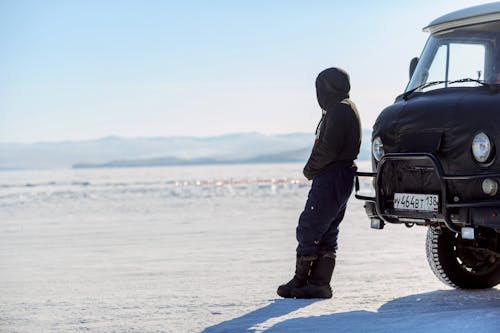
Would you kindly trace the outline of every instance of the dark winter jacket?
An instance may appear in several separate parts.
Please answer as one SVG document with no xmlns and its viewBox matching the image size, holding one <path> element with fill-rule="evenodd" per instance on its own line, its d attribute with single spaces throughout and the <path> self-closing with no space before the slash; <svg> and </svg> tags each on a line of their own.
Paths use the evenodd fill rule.
<svg viewBox="0 0 500 333">
<path fill-rule="evenodd" d="M 361 127 L 358 113 L 355 105 L 349 98 L 350 84 L 348 75 L 345 71 L 335 68 L 329 68 L 320 73 L 316 80 L 316 89 L 318 102 L 323 111 L 323 115 L 316 129 L 316 139 L 310 157 L 303 171 L 306 178 L 312 179 L 327 170 L 342 166 L 348 166 L 353 165 L 358 154 L 361 142 Z"/>
</svg>

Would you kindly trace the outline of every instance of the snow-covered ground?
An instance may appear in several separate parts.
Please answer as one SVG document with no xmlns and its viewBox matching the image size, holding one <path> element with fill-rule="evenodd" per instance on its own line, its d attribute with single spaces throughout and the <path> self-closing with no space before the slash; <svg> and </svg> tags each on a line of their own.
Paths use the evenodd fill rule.
<svg viewBox="0 0 500 333">
<path fill-rule="evenodd" d="M 424 252 L 425 229 L 388 226 L 383 231 L 371 230 L 361 202 L 351 199 L 341 230 L 338 263 L 333 279 L 334 297 L 329 300 L 286 300 L 278 298 L 275 293 L 277 286 L 291 278 L 295 257 L 295 225 L 307 195 L 308 185 L 300 175 L 301 164 L 225 166 L 176 168 L 76 170 L 0 173 L 0 332 L 427 332 L 500 332 L 500 290 L 460 291 L 449 289 L 435 278 L 428 267 Z"/>
</svg>

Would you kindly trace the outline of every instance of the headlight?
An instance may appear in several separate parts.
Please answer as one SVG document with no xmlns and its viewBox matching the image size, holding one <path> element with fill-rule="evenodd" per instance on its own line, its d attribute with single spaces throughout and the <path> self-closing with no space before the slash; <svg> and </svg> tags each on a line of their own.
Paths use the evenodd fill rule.
<svg viewBox="0 0 500 333">
<path fill-rule="evenodd" d="M 372 153 L 374 157 L 377 161 L 381 161 L 380 160 L 384 154 L 383 144 L 380 138 L 381 137 L 377 137 L 373 139 L 372 146 Z"/>
<path fill-rule="evenodd" d="M 472 144 L 472 151 L 473 155 L 477 162 L 483 163 L 487 162 L 490 157 L 491 152 L 492 148 L 490 140 L 486 134 L 482 132 L 481 132 L 474 137 Z"/>
</svg>

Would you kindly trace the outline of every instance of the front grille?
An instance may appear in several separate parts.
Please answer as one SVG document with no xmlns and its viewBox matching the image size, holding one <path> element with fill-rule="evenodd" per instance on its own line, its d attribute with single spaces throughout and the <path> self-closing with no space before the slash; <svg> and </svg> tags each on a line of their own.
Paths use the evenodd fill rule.
<svg viewBox="0 0 500 333">
<path fill-rule="evenodd" d="M 492 197 L 483 193 L 482 188 L 482 178 L 472 179 L 451 179 L 444 182 L 446 189 L 446 198 L 441 198 L 442 192 L 440 177 L 436 171 L 436 167 L 430 159 L 416 159 L 418 160 L 404 159 L 401 160 L 395 159 L 385 161 L 378 170 L 379 176 L 378 181 L 379 193 L 384 197 L 385 201 L 384 206 L 388 208 L 392 208 L 392 201 L 395 192 L 396 193 L 440 194 L 440 201 L 445 201 L 451 203 L 457 203 L 484 200 L 493 200 L 498 198 L 500 194 Z M 498 177 L 493 179 L 498 181 Z"/>
<path fill-rule="evenodd" d="M 390 160 L 383 164 L 379 171 L 380 175 L 378 185 L 383 195 L 388 198 L 392 198 L 395 192 L 404 193 L 440 194 L 441 190 L 440 180 L 431 161 L 420 160 L 416 161 L 406 160 Z"/>
</svg>

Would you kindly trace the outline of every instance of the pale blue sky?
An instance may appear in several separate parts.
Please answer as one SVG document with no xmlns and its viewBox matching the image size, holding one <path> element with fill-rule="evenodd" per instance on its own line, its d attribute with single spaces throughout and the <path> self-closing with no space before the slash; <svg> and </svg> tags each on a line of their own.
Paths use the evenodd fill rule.
<svg viewBox="0 0 500 333">
<path fill-rule="evenodd" d="M 398 1 L 264 1 L 142 1 L 0 0 L 0 142 L 29 142 L 91 139 L 111 135 L 128 137 L 188 135 L 201 136 L 253 131 L 267 133 L 312 132 L 321 114 L 315 100 L 314 80 L 318 72 L 327 67 L 340 66 L 351 74 L 352 91 L 351 96 L 358 106 L 365 128 L 371 127 L 378 113 L 402 91 L 407 83 L 409 60 L 420 53 L 428 35 L 420 30 L 433 19 L 450 11 L 491 1 L 441 0 Z"/>
</svg>

